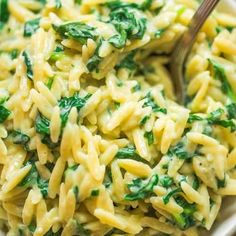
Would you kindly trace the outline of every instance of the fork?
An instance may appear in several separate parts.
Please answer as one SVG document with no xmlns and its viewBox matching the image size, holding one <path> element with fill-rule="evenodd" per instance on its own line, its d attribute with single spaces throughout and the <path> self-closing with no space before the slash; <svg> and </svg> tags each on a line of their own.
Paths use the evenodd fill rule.
<svg viewBox="0 0 236 236">
<path fill-rule="evenodd" d="M 188 55 L 194 43 L 194 41 L 199 31 L 206 20 L 211 13 L 213 11 L 220 0 L 204 0 L 199 7 L 195 13 L 191 21 L 187 31 L 186 30 L 177 43 L 172 53 L 170 63 L 170 70 L 172 81 L 174 85 L 177 100 L 180 104 L 184 104 L 185 94 L 184 71 L 184 66 Z"/>
</svg>

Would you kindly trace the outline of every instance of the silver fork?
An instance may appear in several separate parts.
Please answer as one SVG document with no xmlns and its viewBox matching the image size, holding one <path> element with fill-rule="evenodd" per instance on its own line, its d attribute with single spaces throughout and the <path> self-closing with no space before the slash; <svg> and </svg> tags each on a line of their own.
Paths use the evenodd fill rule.
<svg viewBox="0 0 236 236">
<path fill-rule="evenodd" d="M 176 98 L 177 96 L 177 101 L 181 104 L 185 103 L 184 102 L 185 95 L 184 76 L 184 65 L 186 61 L 188 55 L 192 47 L 197 34 L 208 17 L 214 9 L 220 0 L 204 0 L 199 7 L 195 13 L 191 21 L 188 29 L 182 36 L 176 45 L 172 53 L 171 58 L 170 65 L 170 69 L 173 85 L 174 83 Z"/>
</svg>

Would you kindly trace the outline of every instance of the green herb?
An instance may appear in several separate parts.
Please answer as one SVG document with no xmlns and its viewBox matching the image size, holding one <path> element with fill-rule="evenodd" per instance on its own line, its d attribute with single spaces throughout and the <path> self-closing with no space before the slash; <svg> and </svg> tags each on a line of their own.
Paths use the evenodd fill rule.
<svg viewBox="0 0 236 236">
<path fill-rule="evenodd" d="M 23 51 L 22 56 L 23 56 L 26 67 L 26 69 L 27 77 L 31 80 L 33 80 L 33 65 L 29 56 L 27 52 L 25 51 Z"/>
<path fill-rule="evenodd" d="M 156 38 L 160 38 L 166 30 L 167 29 L 160 29 L 155 32 L 155 36 Z"/>
<path fill-rule="evenodd" d="M 62 6 L 61 0 L 55 0 L 55 7 L 56 9 L 60 9 Z"/>
<path fill-rule="evenodd" d="M 34 233 L 36 229 L 37 226 L 36 223 L 35 219 L 33 219 L 28 227 L 29 231 L 32 233 Z"/>
<path fill-rule="evenodd" d="M 142 39 L 144 34 L 146 30 L 146 19 L 144 18 L 138 19 L 133 12 L 134 9 L 137 8 L 137 4 L 133 4 L 125 3 L 117 1 L 112 1 L 114 2 L 110 2 L 106 5 L 111 9 L 109 16 L 110 16 L 110 23 L 114 25 L 118 33 L 110 38 L 108 41 L 115 47 L 119 49 L 124 47 L 127 39 Z"/>
<path fill-rule="evenodd" d="M 35 123 L 36 132 L 41 134 L 46 135 L 44 134 L 49 135 L 50 133 L 50 121 L 40 113 L 39 112 L 36 118 Z"/>
<path fill-rule="evenodd" d="M 234 26 L 226 26 L 226 28 L 230 33 L 236 28 Z"/>
<path fill-rule="evenodd" d="M 140 5 L 140 9 L 142 9 L 144 11 L 150 9 L 152 4 L 153 0 L 144 0 L 142 4 Z"/>
<path fill-rule="evenodd" d="M 231 119 L 236 119 L 236 103 L 231 103 L 227 105 L 226 104 L 226 108 L 228 113 L 228 118 Z"/>
<path fill-rule="evenodd" d="M 194 221 L 193 215 L 196 210 L 196 205 L 194 204 L 190 204 L 181 196 L 175 197 L 175 199 L 178 205 L 179 205 L 183 208 L 183 212 L 180 214 L 173 214 L 173 218 L 178 227 L 182 230 L 186 230 L 187 229 L 195 224 L 195 219 Z"/>
<path fill-rule="evenodd" d="M 148 120 L 150 119 L 150 115 L 147 115 L 145 116 L 141 119 L 140 124 L 141 126 L 145 125 Z"/>
<path fill-rule="evenodd" d="M 32 165 L 30 170 L 26 176 L 24 178 L 19 184 L 20 188 L 21 187 L 27 188 L 32 187 L 36 185 L 40 190 L 44 199 L 48 194 L 48 181 L 41 179 L 40 175 L 39 175 L 36 167 L 34 163 L 28 163 Z M 28 164 L 27 162 L 26 166 Z"/>
<path fill-rule="evenodd" d="M 148 163 L 147 161 L 137 154 L 136 149 L 134 145 L 131 144 L 119 149 L 115 156 L 116 158 L 121 159 L 132 159 L 138 161 L 145 162 L 143 163 Z"/>
<path fill-rule="evenodd" d="M 43 235 L 46 236 L 61 236 L 62 232 L 62 229 L 60 229 L 56 232 L 54 233 L 51 228 L 46 234 Z"/>
<path fill-rule="evenodd" d="M 222 120 L 221 117 L 224 113 L 224 110 L 220 108 L 210 113 L 207 119 L 208 123 L 212 125 L 219 125 L 225 128 L 230 128 L 231 132 L 232 132 L 236 131 L 236 125 L 233 121 L 232 119 L 228 119 Z"/>
<path fill-rule="evenodd" d="M 230 84 L 227 79 L 227 77 L 225 73 L 225 71 L 222 65 L 221 65 L 215 61 L 211 59 L 208 59 L 208 60 L 210 64 L 213 68 L 214 76 L 215 79 L 220 81 L 221 83 L 221 88 L 222 92 L 228 96 L 233 102 L 236 102 L 236 96 L 231 85 Z"/>
<path fill-rule="evenodd" d="M 134 92 L 140 91 L 141 89 L 141 87 L 140 83 L 136 82 L 138 83 L 133 87 L 132 87 L 131 91 Z"/>
<path fill-rule="evenodd" d="M 91 234 L 89 230 L 85 229 L 83 225 L 77 221 L 76 226 L 76 230 L 75 235 L 84 236 L 90 236 Z"/>
<path fill-rule="evenodd" d="M 162 165 L 162 169 L 168 169 L 169 165 L 167 162 L 166 164 L 164 164 Z"/>
<path fill-rule="evenodd" d="M 75 194 L 76 202 L 78 199 L 79 190 L 78 186 L 74 186 L 73 189 L 73 193 Z"/>
<path fill-rule="evenodd" d="M 179 193 L 182 192 L 181 188 L 177 188 L 173 190 L 172 190 L 164 196 L 163 195 L 163 200 L 164 204 L 168 204 L 170 199 L 170 198 Z"/>
<path fill-rule="evenodd" d="M 148 143 L 148 145 L 152 145 L 154 142 L 154 136 L 152 131 L 148 132 L 146 132 L 144 133 L 144 137 L 147 139 Z"/>
<path fill-rule="evenodd" d="M 95 189 L 91 191 L 91 196 L 95 197 L 99 195 L 99 189 Z"/>
<path fill-rule="evenodd" d="M 78 22 L 69 22 L 59 25 L 60 26 L 53 25 L 54 30 L 58 33 L 63 37 L 73 39 L 81 43 L 82 44 L 86 44 L 87 40 L 90 39 L 96 40 L 97 36 L 98 36 L 96 32 L 95 33 L 95 28 L 85 24 L 86 23 Z"/>
<path fill-rule="evenodd" d="M 2 105 L 0 105 L 0 123 L 3 123 L 8 117 L 11 113 L 9 110 Z"/>
<path fill-rule="evenodd" d="M 226 180 L 225 176 L 223 180 L 222 178 L 222 180 L 217 178 L 217 187 L 220 188 L 224 188 L 226 185 Z"/>
<path fill-rule="evenodd" d="M 170 187 L 174 182 L 172 177 L 170 177 L 166 175 L 160 177 L 160 181 L 159 181 L 162 186 L 166 188 Z"/>
<path fill-rule="evenodd" d="M 75 94 L 74 96 L 68 97 L 64 97 L 60 100 L 59 100 L 58 104 L 60 108 L 60 115 L 62 123 L 62 127 L 65 127 L 70 112 L 73 107 L 76 107 L 78 112 L 79 112 L 81 108 L 85 105 L 87 101 L 91 96 L 91 94 L 88 94 L 84 97 L 79 97 L 79 94 Z"/>
<path fill-rule="evenodd" d="M 178 144 L 169 148 L 167 155 L 172 156 L 174 156 L 174 154 L 177 158 L 187 160 L 187 159 L 191 159 L 194 155 L 195 154 L 191 154 L 186 151 L 185 146 L 183 142 L 179 142 Z"/>
<path fill-rule="evenodd" d="M 98 68 L 99 64 L 100 63 L 102 59 L 98 54 L 99 54 L 99 50 L 102 44 L 102 40 L 99 40 L 99 41 L 93 56 L 88 60 L 87 65 L 88 70 L 91 72 L 95 70 L 97 72 L 98 72 Z"/>
<path fill-rule="evenodd" d="M 19 54 L 19 50 L 17 49 L 13 49 L 10 54 L 12 60 L 17 58 Z"/>
<path fill-rule="evenodd" d="M 120 105 L 120 103 L 116 102 L 114 102 L 115 109 L 119 109 Z"/>
<path fill-rule="evenodd" d="M 51 62 L 55 62 L 64 58 L 65 57 L 65 53 L 62 51 L 56 51 L 52 52 L 52 53 L 49 59 Z"/>
<path fill-rule="evenodd" d="M 49 78 L 47 83 L 46 84 L 46 85 L 50 90 L 54 81 L 54 78 L 52 76 L 51 78 Z"/>
<path fill-rule="evenodd" d="M 26 21 L 26 22 L 24 26 L 24 31 L 23 36 L 25 37 L 29 37 L 33 35 L 37 30 L 39 27 L 40 22 L 40 18 L 37 18 L 32 20 Z"/>
<path fill-rule="evenodd" d="M 200 183 L 198 177 L 196 176 L 194 176 L 194 179 L 192 185 L 193 189 L 198 190 L 199 186 L 200 188 Z"/>
<path fill-rule="evenodd" d="M 0 0 L 0 29 L 3 28 L 4 24 L 8 21 L 10 14 L 8 8 L 8 0 Z"/>
<path fill-rule="evenodd" d="M 30 141 L 30 137 L 28 135 L 24 134 L 20 131 L 12 130 L 14 131 L 9 132 L 8 137 L 14 144 L 19 144 L 23 146 L 27 151 L 28 148 L 28 142 Z"/>
<path fill-rule="evenodd" d="M 146 107 L 150 106 L 151 107 L 153 112 L 161 112 L 165 114 L 167 114 L 167 112 L 166 108 L 162 108 L 155 103 L 154 99 L 151 94 L 151 92 L 148 92 L 146 96 L 143 98 L 145 101 L 142 107 L 144 107 L 142 108 Z"/>
<path fill-rule="evenodd" d="M 136 51 L 131 51 L 124 59 L 120 61 L 120 62 L 116 67 L 116 69 L 125 68 L 126 68 L 132 71 L 132 70 L 136 70 L 137 68 L 137 64 L 134 59 L 134 57 L 136 53 Z"/>
<path fill-rule="evenodd" d="M 195 121 L 202 121 L 203 119 L 203 118 L 195 114 L 191 114 L 190 112 L 189 117 L 187 122 L 190 124 L 191 124 Z"/>
<path fill-rule="evenodd" d="M 212 136 L 213 130 L 213 129 L 210 125 L 206 125 L 204 128 L 203 132 L 202 133 L 208 136 Z"/>
<path fill-rule="evenodd" d="M 131 184 L 128 184 L 128 187 L 131 193 L 125 195 L 124 199 L 128 201 L 133 201 L 147 198 L 149 196 L 153 193 L 153 189 L 156 184 L 157 186 L 158 180 L 158 175 L 153 175 L 149 180 L 135 179 L 133 180 Z"/>
</svg>

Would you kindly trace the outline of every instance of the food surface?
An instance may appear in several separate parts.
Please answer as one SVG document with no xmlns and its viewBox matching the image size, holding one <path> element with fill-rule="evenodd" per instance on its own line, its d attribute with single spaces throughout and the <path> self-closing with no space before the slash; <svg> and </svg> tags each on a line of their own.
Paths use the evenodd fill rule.
<svg viewBox="0 0 236 236">
<path fill-rule="evenodd" d="M 186 64 L 185 77 L 187 95 L 184 106 L 177 104 L 167 67 L 169 55 L 180 36 L 186 29 L 200 1 L 192 0 L 131 0 L 123 1 L 89 0 L 0 0 L 0 187 L 0 210 L 1 228 L 10 236 L 61 236 L 162 235 L 197 235 L 201 229 L 210 230 L 219 212 L 223 195 L 236 195 L 236 17 L 215 11 L 205 24 L 199 34 Z"/>
</svg>

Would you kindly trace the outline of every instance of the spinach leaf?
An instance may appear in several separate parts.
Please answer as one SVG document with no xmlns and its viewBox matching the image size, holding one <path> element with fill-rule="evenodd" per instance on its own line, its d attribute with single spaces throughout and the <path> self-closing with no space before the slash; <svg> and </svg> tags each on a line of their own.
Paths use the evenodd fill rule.
<svg viewBox="0 0 236 236">
<path fill-rule="evenodd" d="M 79 190 L 78 186 L 74 186 L 73 188 L 73 192 L 75 196 L 77 202 L 78 198 Z"/>
<path fill-rule="evenodd" d="M 170 147 L 167 153 L 167 155 L 172 156 L 174 156 L 174 154 L 177 158 L 186 160 L 189 159 L 190 159 L 195 155 L 193 154 L 188 153 L 186 149 L 185 150 L 185 145 L 184 143 L 180 141 L 177 145 Z"/>
<path fill-rule="evenodd" d="M 236 131 L 236 125 L 233 121 L 232 119 L 221 119 L 221 117 L 224 113 L 224 110 L 220 108 L 210 113 L 207 119 L 208 123 L 208 124 L 215 125 L 219 125 L 225 128 L 230 128 L 231 132 L 232 132 Z"/>
<path fill-rule="evenodd" d="M 174 183 L 173 178 L 166 175 L 162 176 L 160 178 L 160 183 L 163 187 L 168 188 L 169 187 Z"/>
<path fill-rule="evenodd" d="M 152 145 L 154 142 L 154 136 L 152 131 L 148 132 L 146 132 L 144 133 L 144 137 L 147 139 L 148 143 L 148 145 Z"/>
<path fill-rule="evenodd" d="M 150 115 L 147 115 L 145 116 L 141 119 L 140 124 L 141 126 L 145 125 L 148 120 L 150 119 Z"/>
<path fill-rule="evenodd" d="M 39 112 L 36 118 L 35 123 L 36 132 L 44 135 L 49 135 L 50 133 L 50 121 L 40 113 Z"/>
<path fill-rule="evenodd" d="M 120 61 L 120 62 L 116 67 L 116 69 L 125 68 L 126 68 L 132 71 L 132 70 L 136 70 L 138 65 L 137 64 L 134 60 L 134 58 L 136 51 L 131 51 L 124 59 Z"/>
<path fill-rule="evenodd" d="M 61 236 L 63 230 L 61 229 L 60 229 L 56 232 L 54 233 L 51 228 L 44 236 Z"/>
<path fill-rule="evenodd" d="M 17 49 L 13 49 L 10 53 L 11 58 L 12 60 L 17 58 L 19 54 L 19 50 Z"/>
<path fill-rule="evenodd" d="M 179 193 L 183 191 L 182 190 L 181 188 L 175 188 L 177 189 L 172 190 L 164 196 L 163 195 L 163 200 L 164 204 L 168 204 L 170 199 L 170 198 Z"/>
<path fill-rule="evenodd" d="M 157 38 L 161 38 L 161 37 L 166 30 L 167 29 L 158 29 L 155 33 L 155 37 Z"/>
<path fill-rule="evenodd" d="M 100 63 L 102 59 L 98 54 L 99 54 L 99 50 L 102 44 L 102 40 L 99 40 L 98 44 L 96 48 L 93 56 L 88 60 L 87 65 L 88 70 L 91 72 L 95 70 L 97 72 L 98 72 L 98 68 L 99 64 Z"/>
<path fill-rule="evenodd" d="M 61 0 L 55 0 L 55 7 L 56 9 L 60 9 L 62 6 Z"/>
<path fill-rule="evenodd" d="M 24 178 L 19 184 L 20 187 L 29 188 L 34 186 L 38 186 L 44 198 L 47 197 L 48 193 L 48 181 L 46 180 L 41 179 L 41 178 L 34 163 L 29 162 L 32 166 L 30 170 L 26 176 Z M 27 162 L 26 165 L 28 164 Z"/>
<path fill-rule="evenodd" d="M 21 144 L 27 151 L 28 149 L 28 142 L 30 141 L 30 137 L 27 135 L 22 133 L 21 131 L 14 130 L 10 132 L 9 131 L 8 138 L 15 144 Z"/>
<path fill-rule="evenodd" d="M 76 231 L 74 235 L 85 236 L 90 236 L 91 234 L 89 230 L 85 229 L 83 225 L 79 222 L 77 220 L 76 225 Z"/>
<path fill-rule="evenodd" d="M 167 114 L 167 110 L 166 108 L 162 108 L 155 103 L 154 99 L 151 94 L 151 92 L 148 92 L 146 96 L 143 98 L 145 101 L 142 107 L 144 107 L 142 108 L 146 107 L 150 106 L 151 107 L 153 112 L 161 112 L 165 114 Z"/>
<path fill-rule="evenodd" d="M 82 98 L 81 96 L 80 98 L 78 94 L 73 95 L 75 96 L 68 97 L 64 97 L 58 102 L 60 109 L 60 115 L 62 123 L 62 127 L 65 127 L 70 112 L 73 107 L 76 107 L 78 112 L 79 112 L 81 108 L 85 105 L 87 101 L 91 96 L 91 94 L 89 94 Z"/>
<path fill-rule="evenodd" d="M 50 89 L 51 89 L 52 85 L 54 81 L 54 80 L 53 76 L 51 79 L 50 77 L 45 85 Z"/>
<path fill-rule="evenodd" d="M 99 196 L 99 189 L 95 189 L 91 191 L 91 196 L 96 197 L 94 196 Z"/>
<path fill-rule="evenodd" d="M 26 22 L 24 26 L 24 31 L 23 36 L 25 37 L 29 37 L 36 32 L 39 27 L 40 22 L 40 18 L 37 18 L 32 20 L 26 21 Z"/>
<path fill-rule="evenodd" d="M 191 204 L 186 201 L 182 196 L 178 196 L 174 198 L 178 205 L 179 205 L 183 208 L 183 212 L 180 214 L 173 214 L 173 218 L 178 227 L 182 230 L 185 230 L 194 225 L 195 225 L 195 221 L 193 217 L 194 212 L 197 210 L 195 204 Z"/>
<path fill-rule="evenodd" d="M 199 190 L 198 189 L 200 186 L 200 182 L 197 176 L 194 176 L 194 180 L 193 181 L 192 186 L 195 190 Z"/>
<path fill-rule="evenodd" d="M 215 178 L 217 179 L 217 187 L 220 188 L 224 188 L 226 185 L 226 179 L 224 175 L 224 179 L 220 180 L 222 179 Z"/>
<path fill-rule="evenodd" d="M 22 56 L 23 56 L 26 67 L 26 69 L 27 77 L 31 80 L 33 80 L 33 65 L 31 60 L 27 52 L 25 51 L 23 51 Z"/>
<path fill-rule="evenodd" d="M 0 30 L 8 20 L 10 15 L 8 8 L 8 0 L 0 0 Z"/>
<path fill-rule="evenodd" d="M 133 87 L 132 87 L 131 91 L 134 92 L 140 91 L 141 89 L 141 87 L 140 83 L 136 82 L 138 83 Z"/>
<path fill-rule="evenodd" d="M 128 201 L 133 201 L 147 198 L 149 196 L 153 193 L 153 189 L 156 184 L 157 186 L 158 180 L 158 175 L 153 175 L 149 180 L 135 179 L 133 180 L 131 184 L 128 184 L 128 187 L 131 193 L 125 195 L 124 199 Z"/>
<path fill-rule="evenodd" d="M 131 144 L 119 149 L 115 156 L 116 158 L 121 159 L 132 159 L 138 161 L 140 161 L 144 163 L 148 164 L 148 162 L 140 156 L 139 155 L 138 153 L 137 155 L 136 149 L 134 145 Z"/>
<path fill-rule="evenodd" d="M 79 22 L 70 22 L 59 25 L 60 26 L 53 25 L 54 30 L 58 33 L 63 37 L 73 39 L 81 43 L 82 44 L 86 44 L 87 40 L 87 39 L 91 39 L 96 40 L 97 36 L 98 36 L 95 30 L 95 28 L 85 24 L 86 23 L 81 22 L 77 21 Z"/>
<path fill-rule="evenodd" d="M 220 81 L 221 83 L 221 88 L 222 92 L 228 96 L 233 102 L 236 102 L 236 96 L 235 92 L 234 92 L 232 87 L 228 81 L 227 77 L 225 73 L 225 71 L 222 65 L 221 65 L 215 61 L 211 59 L 208 59 L 208 60 L 210 64 L 213 68 L 214 76 L 215 79 Z"/>
<path fill-rule="evenodd" d="M 191 114 L 190 112 L 189 117 L 187 123 L 191 124 L 195 121 L 202 121 L 203 119 L 203 118 L 195 114 Z"/>
<path fill-rule="evenodd" d="M 153 0 L 144 0 L 142 4 L 140 5 L 140 9 L 144 11 L 150 9 L 150 8 L 152 4 Z"/>
<path fill-rule="evenodd" d="M 231 103 L 227 105 L 226 104 L 226 108 L 228 113 L 228 118 L 231 119 L 236 119 L 236 103 Z"/>
<path fill-rule="evenodd" d="M 147 19 L 143 18 L 138 19 L 135 15 L 133 11 L 137 6 L 137 4 L 132 4 L 115 1 L 116 2 L 111 2 L 106 5 L 111 9 L 109 16 L 110 16 L 110 23 L 114 25 L 118 33 L 110 38 L 108 41 L 115 47 L 119 49 L 124 47 L 127 39 L 142 39 L 144 34 L 146 30 L 146 20 Z"/>
<path fill-rule="evenodd" d="M 8 117 L 11 113 L 9 110 L 2 105 L 0 105 L 0 123 L 3 123 Z"/>
</svg>

